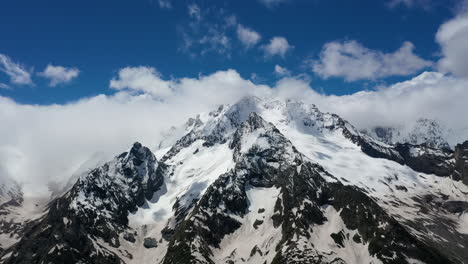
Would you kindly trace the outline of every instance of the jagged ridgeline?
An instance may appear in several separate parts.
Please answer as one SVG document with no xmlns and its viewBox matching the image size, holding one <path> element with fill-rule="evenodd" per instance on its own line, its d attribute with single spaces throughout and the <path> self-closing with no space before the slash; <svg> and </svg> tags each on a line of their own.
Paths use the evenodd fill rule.
<svg viewBox="0 0 468 264">
<path fill-rule="evenodd" d="M 233 105 L 221 106 L 217 110 L 189 120 L 183 127 L 171 129 L 155 152 L 137 142 L 127 151 L 101 166 L 81 175 L 73 186 L 51 201 L 44 211 L 28 219 L 13 217 L 24 209 L 20 193 L 1 206 L 1 263 L 153 263 L 172 264 L 195 263 L 268 263 L 468 263 L 468 185 L 468 142 L 457 146 L 454 150 L 432 144 L 386 143 L 360 132 L 337 115 L 321 112 L 314 106 L 295 101 L 266 98 L 247 97 Z M 16 228 L 5 229 L 7 221 Z"/>
</svg>

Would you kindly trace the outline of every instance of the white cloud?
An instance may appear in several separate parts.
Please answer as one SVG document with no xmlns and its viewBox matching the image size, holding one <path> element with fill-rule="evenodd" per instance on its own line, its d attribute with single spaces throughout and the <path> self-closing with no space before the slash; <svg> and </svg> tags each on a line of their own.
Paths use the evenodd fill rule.
<svg viewBox="0 0 468 264">
<path fill-rule="evenodd" d="M 380 51 L 368 49 L 355 41 L 349 41 L 345 42 L 331 42 L 324 45 L 320 54 L 319 61 L 312 61 L 312 70 L 323 78 L 338 77 L 342 77 L 348 81 L 354 81 L 364 79 L 370 80 L 392 76 L 405 76 L 414 74 L 423 69 L 432 65 L 431 61 L 424 60 L 413 53 L 414 45 L 409 42 L 404 42 L 402 46 L 396 51 L 392 53 L 384 53 Z"/>
<path fill-rule="evenodd" d="M 61 105 L 56 104 L 44 106 L 19 104 L 5 97 L 0 97 L 0 123 L 9 129 L 0 129 L 0 169 L 20 181 L 26 181 L 33 184 L 34 189 L 44 186 L 47 181 L 67 178 L 85 161 L 94 153 L 100 151 L 109 154 L 115 155 L 123 151 L 136 140 L 154 149 L 161 138 L 161 132 L 173 125 L 178 125 L 199 113 L 212 110 L 219 104 L 233 103 L 245 95 L 276 95 L 281 97 L 296 98 L 315 104 L 323 111 L 329 111 L 339 114 L 360 128 L 378 125 L 390 125 L 425 117 L 443 120 L 448 126 L 456 131 L 462 131 L 465 138 L 468 134 L 468 116 L 460 114 L 466 110 L 468 80 L 457 79 L 437 73 L 425 73 L 411 80 L 373 91 L 365 91 L 345 96 L 329 96 L 318 93 L 311 89 L 309 81 L 296 77 L 287 77 L 280 80 L 272 87 L 257 84 L 243 78 L 234 70 L 219 71 L 209 75 L 192 78 L 163 79 L 154 68 L 146 67 L 123 68 L 113 80 L 111 86 L 121 91 L 111 96 L 100 95 Z M 166 96 L 161 100 L 161 86 Z"/>
<path fill-rule="evenodd" d="M 4 83 L 0 83 L 0 89 L 9 89 L 12 88 L 8 85 Z"/>
<path fill-rule="evenodd" d="M 289 76 L 291 74 L 289 70 L 288 69 L 283 67 L 279 65 L 275 65 L 274 70 L 275 74 L 279 76 Z"/>
<path fill-rule="evenodd" d="M 168 9 L 172 8 L 172 4 L 171 1 L 167 0 L 158 0 L 158 5 L 159 3 L 160 8 Z"/>
<path fill-rule="evenodd" d="M 441 25 L 436 35 L 436 41 L 440 44 L 442 51 L 442 58 L 438 63 L 439 69 L 446 72 L 451 72 L 460 77 L 468 77 L 468 13 L 457 15 L 454 19 L 453 19 Z"/>
<path fill-rule="evenodd" d="M 260 41 L 261 37 L 261 35 L 257 32 L 240 24 L 238 24 L 237 29 L 237 35 L 239 39 L 245 47 L 250 48 L 254 46 Z"/>
<path fill-rule="evenodd" d="M 39 75 L 50 80 L 50 81 L 49 85 L 53 87 L 59 85 L 57 84 L 69 83 L 70 81 L 78 76 L 80 72 L 77 68 L 69 68 L 61 66 L 56 66 L 49 64 L 44 70 L 43 72 L 39 73 Z"/>
<path fill-rule="evenodd" d="M 110 82 L 110 88 L 120 90 L 127 89 L 135 91 L 147 93 L 155 96 L 164 97 L 171 95 L 172 91 L 171 87 L 173 82 L 169 81 L 165 81 L 161 79 L 161 74 L 155 69 L 151 67 L 140 66 L 138 67 L 129 67 L 123 68 L 119 70 L 117 78 L 113 78 Z"/>
<path fill-rule="evenodd" d="M 14 84 L 25 85 L 33 85 L 33 81 L 32 81 L 30 72 L 24 68 L 25 67 L 21 65 L 12 61 L 9 57 L 3 54 L 0 54 L 0 71 L 4 73 L 9 76 L 10 80 L 10 82 Z"/>
<path fill-rule="evenodd" d="M 286 38 L 282 37 L 273 37 L 267 45 L 263 46 L 264 52 L 265 50 L 265 55 L 269 57 L 277 55 L 283 57 L 285 56 L 287 52 L 291 50 L 294 47 L 289 44 L 289 43 Z"/>
</svg>

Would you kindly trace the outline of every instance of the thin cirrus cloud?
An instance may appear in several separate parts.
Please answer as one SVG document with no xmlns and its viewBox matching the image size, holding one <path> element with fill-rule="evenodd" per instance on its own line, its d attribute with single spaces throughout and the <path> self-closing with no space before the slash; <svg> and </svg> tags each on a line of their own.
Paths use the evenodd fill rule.
<svg viewBox="0 0 468 264">
<path fill-rule="evenodd" d="M 199 21 L 202 19 L 201 9 L 196 3 L 188 5 L 188 12 L 189 16 Z"/>
<path fill-rule="evenodd" d="M 231 15 L 226 14 L 224 9 L 202 9 L 198 4 L 191 4 L 187 6 L 189 21 L 178 28 L 178 32 L 182 39 L 181 51 L 188 53 L 192 57 L 196 57 L 200 55 L 204 55 L 211 52 L 230 57 L 231 45 L 231 38 L 227 32 L 227 31 L 235 26 L 235 17 Z"/>
<path fill-rule="evenodd" d="M 9 76 L 11 84 L 24 85 L 34 85 L 34 84 L 31 78 L 31 73 L 25 67 L 18 63 L 14 62 L 11 58 L 6 55 L 0 53 L 0 72 L 2 72 L 8 76 Z M 5 84 L 2 86 L 6 86 L 10 87 L 9 86 Z"/>
<path fill-rule="evenodd" d="M 172 8 L 172 4 L 170 0 L 158 0 L 159 7 L 165 9 L 170 9 Z"/>
<path fill-rule="evenodd" d="M 238 23 L 236 32 L 238 38 L 241 42 L 246 48 L 250 48 L 256 45 L 261 39 L 261 35 L 257 32 L 250 28 L 244 26 Z"/>
<path fill-rule="evenodd" d="M 262 47 L 265 53 L 266 58 L 267 57 L 272 57 L 274 56 L 285 57 L 286 53 L 293 49 L 293 46 L 289 44 L 288 40 L 286 38 L 277 36 L 270 39 L 270 42 Z"/>
<path fill-rule="evenodd" d="M 282 3 L 284 3 L 290 0 L 260 0 L 258 1 L 267 7 L 270 8 L 277 6 Z"/>
<path fill-rule="evenodd" d="M 434 65 L 431 61 L 425 60 L 414 54 L 414 45 L 409 42 L 404 42 L 400 48 L 392 53 L 384 53 L 380 51 L 367 48 L 355 40 L 343 42 L 332 42 L 326 43 L 323 47 L 318 60 L 312 61 L 312 71 L 325 79 L 332 77 L 340 77 L 345 79 L 346 81 L 371 80 L 393 76 L 406 76 L 414 74 L 423 69 Z"/>
<path fill-rule="evenodd" d="M 72 67 L 70 68 L 62 66 L 55 66 L 51 64 L 49 64 L 44 70 L 43 72 L 39 73 L 39 75 L 47 79 L 49 79 L 49 86 L 54 87 L 60 84 L 63 84 L 71 82 L 74 78 L 78 77 L 80 70 L 76 68 Z"/>
<path fill-rule="evenodd" d="M 433 4 L 434 1 L 432 0 L 388 0 L 387 3 L 388 6 L 392 8 L 394 8 L 400 6 L 404 6 L 409 8 L 418 7 L 425 9 L 429 9 Z"/>
</svg>

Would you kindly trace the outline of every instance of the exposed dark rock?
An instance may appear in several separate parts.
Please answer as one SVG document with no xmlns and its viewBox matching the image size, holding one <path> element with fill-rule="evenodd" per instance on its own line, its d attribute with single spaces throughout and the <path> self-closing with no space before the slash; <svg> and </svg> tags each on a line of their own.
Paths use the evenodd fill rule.
<svg viewBox="0 0 468 264">
<path fill-rule="evenodd" d="M 404 158 L 404 163 L 413 169 L 417 171 L 429 174 L 434 174 L 440 176 L 448 176 L 452 174 L 453 170 L 453 162 L 452 164 L 453 153 L 449 150 L 445 149 L 445 150 L 434 149 L 423 145 L 419 145 L 417 146 L 408 144 L 398 144 L 394 147 L 400 154 Z"/>
<path fill-rule="evenodd" d="M 145 248 L 153 248 L 157 247 L 157 240 L 154 238 L 147 237 L 145 238 L 144 239 L 144 244 L 143 244 Z"/>
<path fill-rule="evenodd" d="M 256 230 L 258 227 L 258 226 L 262 225 L 264 221 L 262 220 L 257 220 L 259 219 L 255 220 L 254 224 L 253 222 L 253 226 Z"/>
<path fill-rule="evenodd" d="M 465 212 L 468 212 L 468 202 L 464 201 L 448 201 L 446 202 L 441 206 L 449 212 L 455 214 L 461 214 Z"/>
<path fill-rule="evenodd" d="M 340 233 L 334 233 L 330 234 L 330 235 L 335 242 L 339 247 L 344 247 L 344 245 L 345 235 L 343 231 L 338 232 Z"/>
<path fill-rule="evenodd" d="M 134 243 L 136 241 L 135 236 L 134 234 L 130 233 L 125 233 L 123 236 L 124 239 L 132 243 Z"/>
</svg>

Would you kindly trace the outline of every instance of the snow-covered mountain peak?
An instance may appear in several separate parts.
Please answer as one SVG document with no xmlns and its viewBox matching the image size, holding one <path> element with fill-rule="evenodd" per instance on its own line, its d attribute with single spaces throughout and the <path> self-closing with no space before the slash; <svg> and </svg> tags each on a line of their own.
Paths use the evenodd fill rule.
<svg viewBox="0 0 468 264">
<path fill-rule="evenodd" d="M 321 112 L 314 104 L 306 104 L 300 101 L 291 99 L 282 99 L 275 97 L 268 97 L 246 96 L 233 105 L 221 105 L 214 111 L 204 114 L 199 115 L 195 118 L 191 118 L 182 126 L 186 133 L 198 134 L 200 136 L 208 136 L 217 130 L 225 132 L 228 131 L 232 133 L 239 125 L 249 118 L 250 113 L 254 112 L 267 121 L 277 125 L 285 125 L 295 129 L 314 134 L 319 134 L 327 130 L 334 130 L 341 126 L 345 126 L 354 132 L 356 131 L 353 127 L 344 120 L 334 114 L 326 113 Z"/>
<path fill-rule="evenodd" d="M 438 121 L 433 119 L 425 118 L 420 118 L 412 122 L 410 122 L 389 127 L 390 126 L 385 127 L 379 126 L 369 129 L 363 130 L 364 133 L 376 139 L 391 145 L 399 143 L 407 143 L 415 145 L 423 144 L 431 148 L 448 149 L 455 147 L 449 145 L 448 141 L 451 132 Z"/>
</svg>

